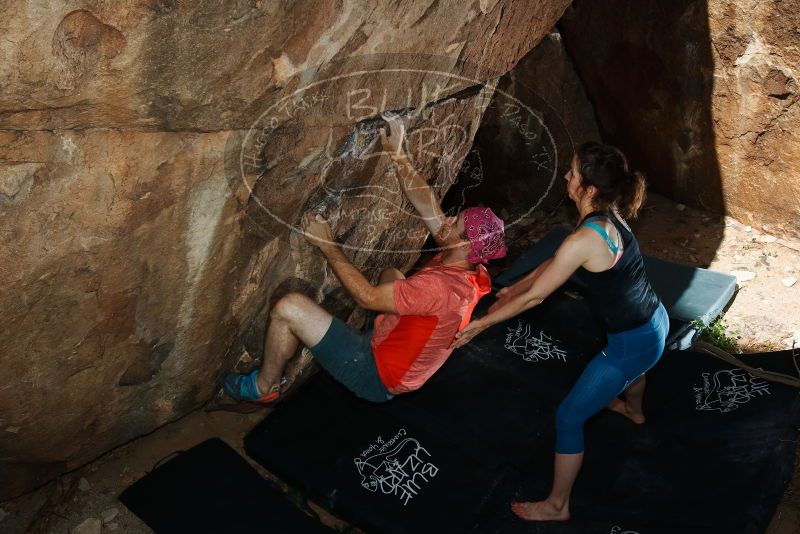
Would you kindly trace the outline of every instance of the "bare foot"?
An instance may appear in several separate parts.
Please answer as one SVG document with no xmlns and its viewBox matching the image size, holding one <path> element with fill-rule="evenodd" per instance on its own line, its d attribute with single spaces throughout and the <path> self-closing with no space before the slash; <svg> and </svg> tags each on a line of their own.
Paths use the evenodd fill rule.
<svg viewBox="0 0 800 534">
<path fill-rule="evenodd" d="M 540 501 L 538 502 L 512 502 L 511 507 L 513 512 L 522 519 L 530 521 L 565 521 L 571 519 L 567 505 L 560 509 L 548 501 Z"/>
<path fill-rule="evenodd" d="M 619 413 L 627 417 L 637 424 L 642 424 L 646 421 L 644 414 L 640 411 L 636 412 L 632 410 L 626 402 L 616 397 L 608 406 L 608 409 Z"/>
</svg>

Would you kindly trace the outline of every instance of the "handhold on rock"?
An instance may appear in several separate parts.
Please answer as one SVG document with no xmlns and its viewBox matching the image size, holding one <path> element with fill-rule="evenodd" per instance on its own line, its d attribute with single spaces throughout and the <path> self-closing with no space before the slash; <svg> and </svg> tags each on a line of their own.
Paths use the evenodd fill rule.
<svg viewBox="0 0 800 534">
<path fill-rule="evenodd" d="M 782 284 L 788 288 L 794 286 L 797 281 L 798 280 L 794 277 L 789 276 L 791 277 L 786 277 L 781 280 Z"/>
<path fill-rule="evenodd" d="M 91 487 L 91 485 L 86 478 L 80 478 L 78 485 L 79 489 L 84 492 L 88 491 Z"/>
</svg>

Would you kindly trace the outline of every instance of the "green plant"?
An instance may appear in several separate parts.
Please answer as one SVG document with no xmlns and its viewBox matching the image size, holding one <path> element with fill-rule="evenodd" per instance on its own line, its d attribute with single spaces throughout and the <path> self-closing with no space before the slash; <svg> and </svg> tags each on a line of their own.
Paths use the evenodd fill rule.
<svg viewBox="0 0 800 534">
<path fill-rule="evenodd" d="M 729 353 L 738 352 L 738 347 L 736 339 L 736 333 L 728 330 L 723 323 L 721 316 L 708 325 L 705 325 L 699 321 L 694 324 L 699 328 L 701 339 Z"/>
</svg>

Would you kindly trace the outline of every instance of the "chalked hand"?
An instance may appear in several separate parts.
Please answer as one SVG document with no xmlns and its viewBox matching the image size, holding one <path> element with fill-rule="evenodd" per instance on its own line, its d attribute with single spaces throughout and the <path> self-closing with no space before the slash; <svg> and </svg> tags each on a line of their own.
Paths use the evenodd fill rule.
<svg viewBox="0 0 800 534">
<path fill-rule="evenodd" d="M 306 212 L 303 217 L 302 221 L 302 225 L 305 237 L 312 245 L 319 246 L 333 241 L 332 231 L 328 222 L 321 215 L 310 212 Z"/>
<path fill-rule="evenodd" d="M 388 111 L 381 114 L 388 126 L 388 133 L 386 128 L 381 128 L 380 132 L 382 148 L 393 157 L 403 155 L 402 145 L 404 140 L 405 132 L 405 126 L 403 120 L 398 114 Z"/>
</svg>

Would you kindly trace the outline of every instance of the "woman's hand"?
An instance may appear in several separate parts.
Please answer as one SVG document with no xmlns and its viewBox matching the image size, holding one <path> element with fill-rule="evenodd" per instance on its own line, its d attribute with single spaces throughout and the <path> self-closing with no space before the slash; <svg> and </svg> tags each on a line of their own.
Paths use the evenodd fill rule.
<svg viewBox="0 0 800 534">
<path fill-rule="evenodd" d="M 466 344 L 483 331 L 490 326 L 481 320 L 473 320 L 468 325 L 458 332 L 457 332 L 453 341 L 449 349 L 456 349 Z"/>
<path fill-rule="evenodd" d="M 529 288 L 530 284 L 529 285 L 525 279 L 510 286 L 504 287 L 495 294 L 496 301 L 489 308 L 488 313 L 490 314 L 502 307 L 507 303 L 512 300 L 518 295 L 522 293 Z"/>
<path fill-rule="evenodd" d="M 311 244 L 320 247 L 327 243 L 333 242 L 332 232 L 329 224 L 322 216 L 311 212 L 306 212 L 302 219 L 302 225 L 305 237 Z"/>
<path fill-rule="evenodd" d="M 493 313 L 500 308 L 504 306 L 516 296 L 512 294 L 506 294 L 502 296 L 498 292 L 498 297 L 496 301 L 490 306 L 488 310 L 488 315 Z"/>
<path fill-rule="evenodd" d="M 523 284 L 519 282 L 511 286 L 504 287 L 496 293 L 496 299 L 501 300 L 507 300 L 514 297 L 523 292 L 529 288 L 529 284 Z"/>
<path fill-rule="evenodd" d="M 384 112 L 381 117 L 388 123 L 389 134 L 388 136 L 385 128 L 380 129 L 380 137 L 383 150 L 389 153 L 393 157 L 400 156 L 404 153 L 402 146 L 405 134 L 405 126 L 402 118 L 397 114 L 390 112 Z"/>
</svg>

